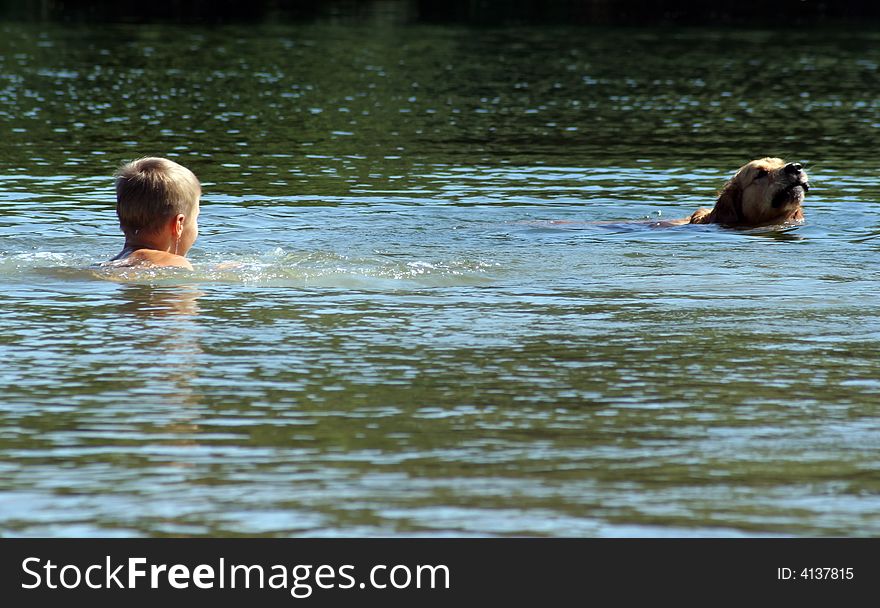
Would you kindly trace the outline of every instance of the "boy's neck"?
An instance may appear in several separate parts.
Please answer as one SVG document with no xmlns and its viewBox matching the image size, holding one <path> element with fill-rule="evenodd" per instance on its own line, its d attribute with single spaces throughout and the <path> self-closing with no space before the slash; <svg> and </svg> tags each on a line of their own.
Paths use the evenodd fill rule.
<svg viewBox="0 0 880 608">
<path fill-rule="evenodd" d="M 123 251 L 127 252 L 131 252 L 142 249 L 156 250 L 159 251 L 170 252 L 172 247 L 170 243 L 161 243 L 156 240 L 150 238 L 136 237 L 128 237 L 127 235 L 124 246 Z"/>
</svg>

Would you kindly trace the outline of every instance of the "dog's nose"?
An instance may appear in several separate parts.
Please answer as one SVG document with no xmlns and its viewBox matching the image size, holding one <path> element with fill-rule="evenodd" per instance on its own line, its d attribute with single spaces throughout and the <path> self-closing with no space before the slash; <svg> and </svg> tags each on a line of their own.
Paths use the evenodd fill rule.
<svg viewBox="0 0 880 608">
<path fill-rule="evenodd" d="M 803 168 L 801 164 L 797 163 L 787 163 L 784 168 L 784 172 L 788 174 L 795 174 L 800 173 Z"/>
</svg>

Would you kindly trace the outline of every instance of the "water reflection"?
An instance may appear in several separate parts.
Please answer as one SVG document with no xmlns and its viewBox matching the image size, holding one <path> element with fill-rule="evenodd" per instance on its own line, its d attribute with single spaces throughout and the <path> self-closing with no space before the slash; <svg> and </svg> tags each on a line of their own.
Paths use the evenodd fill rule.
<svg viewBox="0 0 880 608">
<path fill-rule="evenodd" d="M 181 407 L 180 413 L 184 419 L 188 418 L 187 412 L 200 404 L 199 392 L 194 388 L 194 383 L 200 375 L 201 363 L 204 353 L 201 344 L 203 330 L 198 319 L 200 311 L 198 301 L 205 293 L 195 285 L 156 286 L 150 285 L 123 285 L 117 294 L 119 322 L 124 323 L 125 331 L 136 346 L 140 365 L 151 370 L 149 375 L 166 384 L 166 390 L 162 392 L 164 402 Z M 177 418 L 171 427 L 177 430 L 182 429 L 183 420 Z M 197 430 L 197 425 L 193 424 L 188 430 Z M 117 339 L 124 340 L 124 335 L 118 335 Z"/>
<path fill-rule="evenodd" d="M 164 386 L 162 408 L 171 408 L 170 416 L 156 419 L 150 427 L 143 429 L 145 440 L 167 453 L 168 457 L 155 459 L 154 466 L 171 472 L 192 470 L 195 464 L 186 456 L 201 446 L 200 436 L 203 432 L 201 421 L 205 413 L 197 384 L 202 372 L 204 352 L 201 345 L 203 330 L 198 319 L 200 312 L 198 299 L 206 294 L 196 285 L 183 284 L 170 286 L 138 285 L 124 285 L 118 294 L 120 319 L 125 323 L 129 332 L 149 336 L 153 339 L 138 341 L 138 356 L 143 367 L 151 368 L 149 374 Z M 170 527 L 177 525 L 176 519 L 165 517 L 164 524 Z"/>
<path fill-rule="evenodd" d="M 744 231 L 748 236 L 771 239 L 782 242 L 791 242 L 804 241 L 806 237 L 798 231 L 799 226 L 791 226 L 791 227 L 764 229 L 752 229 Z"/>
<path fill-rule="evenodd" d="M 197 317 L 200 311 L 197 299 L 205 295 L 198 285 L 186 285 L 164 286 L 128 284 L 123 286 L 118 295 L 121 302 L 119 309 L 122 315 L 132 315 L 137 318 L 147 319 L 169 315 L 181 315 L 189 317 Z M 198 326 L 193 322 L 192 327 Z"/>
</svg>

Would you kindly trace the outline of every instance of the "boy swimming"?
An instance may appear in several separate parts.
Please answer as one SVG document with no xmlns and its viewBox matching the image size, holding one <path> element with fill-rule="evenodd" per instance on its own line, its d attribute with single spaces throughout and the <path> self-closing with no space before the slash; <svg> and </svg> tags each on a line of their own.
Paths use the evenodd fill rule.
<svg viewBox="0 0 880 608">
<path fill-rule="evenodd" d="M 120 168 L 116 175 L 116 209 L 120 227 L 125 236 L 125 245 L 121 252 L 110 261 L 112 266 L 180 267 L 192 270 L 192 266 L 185 256 L 198 236 L 199 199 L 201 194 L 200 182 L 190 170 L 168 159 L 157 157 L 145 157 L 131 162 Z"/>
</svg>

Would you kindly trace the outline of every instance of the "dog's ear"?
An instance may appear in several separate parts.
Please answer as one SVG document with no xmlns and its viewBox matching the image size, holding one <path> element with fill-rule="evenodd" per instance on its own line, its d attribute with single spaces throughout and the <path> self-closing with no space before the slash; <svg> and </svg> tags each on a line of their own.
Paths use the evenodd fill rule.
<svg viewBox="0 0 880 608">
<path fill-rule="evenodd" d="M 730 225 L 735 225 L 741 223 L 742 219 L 742 190 L 734 180 L 730 180 L 721 191 L 711 214 L 711 222 L 716 223 Z"/>
</svg>

